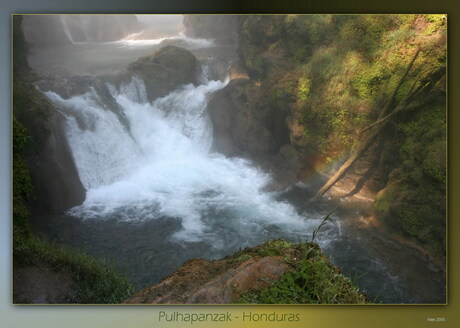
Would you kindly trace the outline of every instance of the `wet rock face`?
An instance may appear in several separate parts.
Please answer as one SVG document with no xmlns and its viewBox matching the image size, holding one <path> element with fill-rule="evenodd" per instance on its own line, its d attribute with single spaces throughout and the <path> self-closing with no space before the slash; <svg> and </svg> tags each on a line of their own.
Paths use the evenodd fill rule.
<svg viewBox="0 0 460 328">
<path fill-rule="evenodd" d="M 251 157 L 255 157 L 275 153 L 277 145 L 271 131 L 268 129 L 266 121 L 267 111 L 263 109 L 255 110 L 249 98 L 253 95 L 251 89 L 253 87 L 250 80 L 240 78 L 231 81 L 225 88 L 217 92 L 209 103 L 208 108 L 213 125 L 214 131 L 214 141 L 213 148 L 217 151 L 229 156 L 239 155 L 240 154 Z"/>
<path fill-rule="evenodd" d="M 141 77 L 144 81 L 149 101 L 153 101 L 155 99 L 166 95 L 181 85 L 193 83 L 196 83 L 198 64 L 194 55 L 189 51 L 185 49 L 173 46 L 166 46 L 151 55 L 139 58 L 138 60 L 128 66 L 128 71 Z"/>
<path fill-rule="evenodd" d="M 223 89 L 215 93 L 208 105 L 208 110 L 213 126 L 213 150 L 228 156 L 241 156 L 249 158 L 273 174 L 277 185 L 282 189 L 293 183 L 297 182 L 301 173 L 305 168 L 308 155 L 303 149 L 290 142 L 290 131 L 286 121 L 287 113 L 272 108 L 264 103 L 263 99 L 269 96 L 266 92 L 249 79 L 243 76 L 238 76 Z"/>
<path fill-rule="evenodd" d="M 18 83 L 15 89 L 15 97 L 17 101 L 14 108 L 16 117 L 26 128 L 30 134 L 30 142 L 25 152 L 24 157 L 29 168 L 34 188 L 34 196 L 31 201 L 37 209 L 53 211 L 66 210 L 83 202 L 85 198 L 86 192 L 80 180 L 61 124 L 64 119 L 61 113 L 55 110 L 49 100 L 31 85 Z"/>
<path fill-rule="evenodd" d="M 86 191 L 81 182 L 71 154 L 69 146 L 66 141 L 65 135 L 61 128 L 62 115 L 56 112 L 50 115 L 50 123 L 53 127 L 49 130 L 52 131 L 46 140 L 45 146 L 42 152 L 36 157 L 36 161 L 32 165 L 33 169 L 32 176 L 34 178 L 37 191 L 38 204 L 40 204 L 49 210 L 54 211 L 66 210 L 74 206 L 79 205 L 85 200 L 86 195 Z"/>
</svg>

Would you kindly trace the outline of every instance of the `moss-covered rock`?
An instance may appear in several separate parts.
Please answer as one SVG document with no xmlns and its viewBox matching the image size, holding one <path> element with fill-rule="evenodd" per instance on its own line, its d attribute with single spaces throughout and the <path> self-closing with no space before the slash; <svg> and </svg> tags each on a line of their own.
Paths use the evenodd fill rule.
<svg viewBox="0 0 460 328">
<path fill-rule="evenodd" d="M 158 284 L 149 287 L 134 294 L 126 303 L 135 304 L 180 304 L 189 303 L 212 304 L 235 303 L 294 304 L 326 303 L 333 304 L 341 303 L 354 304 L 366 303 L 367 299 L 351 281 L 340 273 L 339 269 L 333 266 L 324 255 L 315 243 L 295 244 L 279 239 L 266 242 L 261 245 L 243 250 L 219 260 L 211 261 L 200 259 L 193 259 L 186 262 L 174 273 Z"/>
<path fill-rule="evenodd" d="M 290 266 L 279 279 L 266 288 L 258 289 L 251 289 L 241 292 L 240 297 L 235 300 L 236 303 L 249 304 L 362 304 L 368 302 L 367 296 L 361 293 L 358 287 L 354 285 L 350 279 L 341 274 L 340 270 L 331 264 L 316 244 L 310 243 L 294 245 L 281 240 L 277 240 L 266 243 L 258 252 L 260 254 L 274 253 L 285 257 L 283 258 Z"/>
<path fill-rule="evenodd" d="M 167 46 L 160 49 L 153 54 L 148 56 L 142 57 L 128 66 L 129 71 L 139 76 L 144 80 L 149 101 L 152 101 L 158 97 L 162 97 L 184 84 L 196 83 L 197 65 L 197 61 L 194 55 L 188 50 L 174 46 Z"/>
</svg>

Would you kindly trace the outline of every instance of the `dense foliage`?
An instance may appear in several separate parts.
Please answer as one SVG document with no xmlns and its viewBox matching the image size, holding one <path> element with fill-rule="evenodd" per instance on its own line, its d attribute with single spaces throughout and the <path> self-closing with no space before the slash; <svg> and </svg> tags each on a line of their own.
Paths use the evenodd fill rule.
<svg viewBox="0 0 460 328">
<path fill-rule="evenodd" d="M 380 192 L 375 205 L 377 217 L 397 232 L 425 247 L 435 257 L 442 259 L 445 251 L 446 179 L 446 15 L 281 15 L 277 16 L 247 16 L 242 19 L 240 27 L 240 55 L 251 77 L 266 91 L 261 98 L 262 106 L 285 113 L 289 127 L 291 144 L 322 158 L 321 162 L 333 162 L 339 158 L 345 158 L 366 136 L 363 129 L 398 108 L 398 112 L 384 123 L 373 147 L 379 176 L 373 189 Z M 405 72 L 418 50 L 420 51 L 406 77 Z"/>
</svg>

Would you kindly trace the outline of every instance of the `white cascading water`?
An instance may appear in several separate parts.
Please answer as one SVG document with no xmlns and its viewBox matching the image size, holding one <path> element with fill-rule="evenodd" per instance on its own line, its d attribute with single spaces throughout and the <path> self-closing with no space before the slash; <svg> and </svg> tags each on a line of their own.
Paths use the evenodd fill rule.
<svg viewBox="0 0 460 328">
<path fill-rule="evenodd" d="M 112 41 L 111 43 L 118 44 L 129 47 L 136 46 L 140 47 L 144 47 L 150 45 L 157 45 L 167 40 L 170 41 L 184 42 L 191 48 L 208 48 L 214 45 L 212 40 L 186 37 L 182 31 L 178 35 L 164 37 L 153 39 L 137 39 L 143 32 L 139 32 L 137 33 L 133 33 L 120 40 L 116 41 Z"/>
<path fill-rule="evenodd" d="M 100 106 L 95 92 L 64 99 L 55 93 L 48 91 L 47 96 L 58 104 L 67 117 L 66 133 L 82 183 L 87 189 L 87 197 L 83 204 L 70 210 L 71 215 L 87 219 L 110 218 L 127 221 L 142 221 L 165 217 L 180 218 L 182 229 L 173 235 L 174 239 L 189 242 L 205 241 L 216 247 L 225 247 L 223 241 L 228 230 L 236 231 L 242 243 L 252 244 L 253 236 L 276 237 L 276 231 L 293 238 L 305 236 L 317 222 L 301 217 L 291 205 L 275 200 L 275 194 L 262 191 L 271 178 L 242 158 L 227 158 L 220 154 L 211 152 L 212 138 L 212 126 L 206 110 L 209 95 L 225 86 L 227 82 L 211 81 L 198 86 L 187 85 L 152 103 L 148 102 L 143 81 L 134 77 L 131 83 L 121 86 L 119 90 L 112 86 L 107 86 L 129 122 L 129 128 L 123 125 L 114 113 Z"/>
<path fill-rule="evenodd" d="M 63 30 L 66 35 L 71 43 L 75 44 L 76 43 L 73 38 L 64 16 L 63 15 L 59 15 L 59 17 L 62 27 Z"/>
</svg>

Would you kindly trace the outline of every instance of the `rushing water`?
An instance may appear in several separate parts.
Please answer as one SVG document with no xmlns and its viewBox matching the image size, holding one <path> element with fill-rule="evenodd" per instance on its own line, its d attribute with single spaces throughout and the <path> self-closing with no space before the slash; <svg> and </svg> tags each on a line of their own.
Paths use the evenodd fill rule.
<svg viewBox="0 0 460 328">
<path fill-rule="evenodd" d="M 52 216 L 46 215 L 36 221 L 37 229 L 58 242 L 83 248 L 100 258 L 107 258 L 130 276 L 139 288 L 153 284 L 172 272 L 185 261 L 193 257 L 215 259 L 274 238 L 285 238 L 295 242 L 309 238 L 313 229 L 318 226 L 327 208 L 312 209 L 307 203 L 297 202 L 288 193 L 302 197 L 302 188 L 298 187 L 285 194 L 265 191 L 272 178 L 249 161 L 241 158 L 229 158 L 211 151 L 212 127 L 207 111 L 207 103 L 213 93 L 225 87 L 227 81 L 210 80 L 204 75 L 200 85 L 186 85 L 151 103 L 147 100 L 144 83 L 134 76 L 130 82 L 117 87 L 107 84 L 108 89 L 116 104 L 116 108 L 109 108 L 94 90 L 65 99 L 55 92 L 47 91 L 47 95 L 65 117 L 65 133 L 81 180 L 87 191 L 85 202 L 61 215 Z M 378 296 L 378 300 L 386 303 L 443 302 L 443 275 L 427 265 L 427 261 L 413 251 L 388 240 L 377 231 L 357 229 L 345 222 L 350 213 L 333 215 L 316 240 L 348 276 L 360 276 L 358 283 L 372 298 Z M 152 45 L 159 46 L 157 41 L 145 42 L 132 46 L 129 40 L 94 46 L 93 51 L 108 53 L 118 51 L 106 60 L 112 64 L 151 50 Z M 79 49 L 88 57 L 89 44 L 65 46 Z M 212 46 L 211 42 L 188 40 L 189 44 L 198 44 L 202 47 Z M 44 58 L 52 49 L 43 50 L 35 59 Z M 75 63 L 75 71 L 81 70 L 85 64 Z M 172 40 L 184 40 L 181 35 Z M 425 292 L 419 292 L 421 286 L 425 287 Z"/>
<path fill-rule="evenodd" d="M 224 249 L 236 242 L 252 244 L 258 231 L 269 229 L 283 231 L 287 234 L 304 234 L 312 224 L 305 217 L 298 215 L 294 208 L 285 202 L 276 201 L 273 194 L 262 191 L 269 181 L 269 176 L 251 165 L 248 161 L 240 158 L 226 158 L 220 154 L 210 152 L 212 141 L 212 127 L 206 111 L 206 103 L 211 93 L 224 87 L 227 82 L 213 81 L 198 86 L 188 85 L 150 104 L 147 99 L 144 85 L 141 80 L 134 77 L 131 83 L 121 86 L 119 91 L 108 85 L 128 122 L 128 126 L 124 125 L 115 114 L 101 106 L 98 97 L 95 92 L 64 99 L 52 92 L 47 92 L 48 97 L 61 107 L 66 109 L 66 133 L 82 184 L 88 189 L 85 203 L 68 211 L 70 215 L 86 219 L 101 219 L 116 218 L 122 221 L 140 222 L 164 217 L 180 219 L 181 229 L 173 234 L 172 238 L 185 242 L 208 242 L 213 248 Z"/>
</svg>

